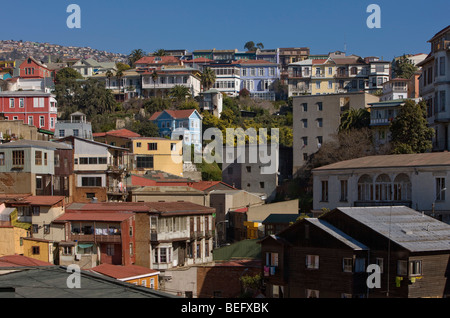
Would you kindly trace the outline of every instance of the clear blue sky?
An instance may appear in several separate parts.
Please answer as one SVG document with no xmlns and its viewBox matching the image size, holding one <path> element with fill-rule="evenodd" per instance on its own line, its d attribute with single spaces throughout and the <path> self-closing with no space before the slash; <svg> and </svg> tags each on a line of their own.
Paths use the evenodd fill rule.
<svg viewBox="0 0 450 318">
<path fill-rule="evenodd" d="M 149 53 L 159 49 L 242 49 L 246 41 L 262 42 L 266 48 L 308 46 L 313 54 L 323 54 L 343 49 L 346 42 L 347 53 L 363 56 L 378 56 L 388 60 L 405 53 L 429 53 L 429 39 L 437 32 L 450 24 L 450 0 L 444 0 L 369 0 L 324 0 L 320 1 L 288 0 L 271 1 L 265 0 L 192 0 L 188 1 L 172 0 L 19 0 L 15 1 L 2 1 L 2 24 L 0 39 L 45 42 L 64 45 L 85 46 L 102 50 L 127 54 L 138 47 Z M 66 8 L 71 2 L 81 6 L 81 29 L 69 29 L 66 25 Z M 371 2 L 381 6 L 381 29 L 369 29 L 366 25 L 367 16 L 366 9 Z"/>
</svg>

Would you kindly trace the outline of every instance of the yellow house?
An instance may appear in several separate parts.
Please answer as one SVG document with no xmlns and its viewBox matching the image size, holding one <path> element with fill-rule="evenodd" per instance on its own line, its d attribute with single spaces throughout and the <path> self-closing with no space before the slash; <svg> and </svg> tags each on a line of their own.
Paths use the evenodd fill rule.
<svg viewBox="0 0 450 318">
<path fill-rule="evenodd" d="M 47 240 L 27 237 L 22 238 L 23 244 L 23 255 L 32 258 L 42 261 L 47 262 L 54 263 L 53 250 L 53 242 Z"/>
<path fill-rule="evenodd" d="M 160 170 L 174 175 L 181 176 L 183 175 L 183 163 L 182 140 L 174 140 L 158 137 L 130 137 L 131 143 L 129 166 L 131 173 L 138 174 L 145 174 L 146 171 L 151 170 Z"/>
<path fill-rule="evenodd" d="M 19 254 L 23 254 L 23 244 L 22 238 L 29 236 L 29 231 L 32 223 L 25 222 L 21 222 L 18 218 L 18 210 L 14 207 L 6 207 L 3 203 L 0 206 L 1 211 L 0 214 L 0 256 L 9 255 Z"/>
<path fill-rule="evenodd" d="M 150 288 L 157 290 L 159 289 L 158 280 L 158 276 L 160 272 L 146 267 L 134 265 L 122 266 L 123 265 L 101 264 L 91 269 L 90 271 L 95 273 L 113 278 L 125 282 L 140 286 Z"/>
</svg>

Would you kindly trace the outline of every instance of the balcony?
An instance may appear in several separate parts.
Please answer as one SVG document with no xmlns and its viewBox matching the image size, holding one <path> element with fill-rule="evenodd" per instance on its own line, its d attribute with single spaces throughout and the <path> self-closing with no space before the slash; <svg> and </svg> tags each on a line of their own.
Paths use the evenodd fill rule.
<svg viewBox="0 0 450 318">
<path fill-rule="evenodd" d="M 336 78 L 347 78 L 349 77 L 349 73 L 347 72 L 338 72 L 333 76 Z"/>
<path fill-rule="evenodd" d="M 371 119 L 370 124 L 372 126 L 376 126 L 389 125 L 393 118 L 377 118 L 375 119 Z"/>
<path fill-rule="evenodd" d="M 69 236 L 69 240 L 73 241 L 84 242 L 89 242 L 108 243 L 119 243 L 122 241 L 120 233 L 116 234 L 108 235 L 84 234 L 83 234 L 71 233 Z"/>
</svg>

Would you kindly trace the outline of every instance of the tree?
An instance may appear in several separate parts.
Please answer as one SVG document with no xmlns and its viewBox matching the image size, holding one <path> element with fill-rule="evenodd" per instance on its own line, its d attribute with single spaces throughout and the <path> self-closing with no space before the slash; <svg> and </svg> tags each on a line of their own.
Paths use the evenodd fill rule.
<svg viewBox="0 0 450 318">
<path fill-rule="evenodd" d="M 250 96 L 250 93 L 246 88 L 242 88 L 239 92 L 239 97 L 246 98 Z"/>
<path fill-rule="evenodd" d="M 135 62 L 139 60 L 140 59 L 145 56 L 145 52 L 141 49 L 136 49 L 131 52 L 131 53 L 128 57 L 129 64 L 132 68 L 133 67 L 135 66 Z"/>
<path fill-rule="evenodd" d="M 61 83 L 66 81 L 69 80 L 83 79 L 83 77 L 79 72 L 74 69 L 69 67 L 64 67 L 66 68 L 63 68 L 56 73 L 55 79 L 55 83 Z"/>
<path fill-rule="evenodd" d="M 157 74 L 156 70 L 154 70 L 151 76 L 154 84 L 154 96 L 156 96 L 156 82 L 158 78 L 158 72 Z"/>
<path fill-rule="evenodd" d="M 263 43 L 260 42 L 255 45 L 256 44 L 252 41 L 249 41 L 245 43 L 244 48 L 248 50 L 249 51 L 256 51 L 259 47 L 259 49 L 263 49 L 264 47 Z"/>
<path fill-rule="evenodd" d="M 409 79 L 418 69 L 418 67 L 413 64 L 411 60 L 406 57 L 406 55 L 402 56 L 396 60 L 394 59 L 392 63 L 393 67 L 393 77 L 396 78 L 402 78 Z"/>
<path fill-rule="evenodd" d="M 155 56 L 165 56 L 167 55 L 165 50 L 163 49 L 159 49 L 157 50 L 152 54 Z"/>
<path fill-rule="evenodd" d="M 169 95 L 174 98 L 178 101 L 182 101 L 186 99 L 186 97 L 191 95 L 191 92 L 189 88 L 185 86 L 181 85 L 176 85 L 172 87 L 169 92 Z"/>
<path fill-rule="evenodd" d="M 256 47 L 260 49 L 264 49 L 264 47 L 263 43 L 260 42 L 256 44 Z"/>
<path fill-rule="evenodd" d="M 339 131 L 347 130 L 352 129 L 358 129 L 366 127 L 369 127 L 370 123 L 370 113 L 367 109 L 363 108 L 356 109 L 350 108 L 342 114 L 341 118 L 341 122 L 339 126 Z"/>
<path fill-rule="evenodd" d="M 432 149 L 432 139 L 434 135 L 434 130 L 428 126 L 428 123 L 426 117 L 426 104 L 423 100 L 417 104 L 412 100 L 407 100 L 403 106 L 401 106 L 400 111 L 391 123 L 390 127 L 391 137 L 391 142 L 393 146 L 393 153 L 397 154 L 402 153 L 422 153 Z"/>
<path fill-rule="evenodd" d="M 119 95 L 120 97 L 121 89 L 121 81 L 124 75 L 122 70 L 118 70 L 115 75 L 118 81 L 119 91 Z"/>
<path fill-rule="evenodd" d="M 201 75 L 201 83 L 204 89 L 209 90 L 214 84 L 216 80 L 216 76 L 214 71 L 211 68 L 207 67 L 206 67 Z"/>
<path fill-rule="evenodd" d="M 117 70 L 122 71 L 123 71 L 127 70 L 131 68 L 130 65 L 124 63 L 119 62 L 115 64 L 117 65 L 116 66 Z"/>
</svg>

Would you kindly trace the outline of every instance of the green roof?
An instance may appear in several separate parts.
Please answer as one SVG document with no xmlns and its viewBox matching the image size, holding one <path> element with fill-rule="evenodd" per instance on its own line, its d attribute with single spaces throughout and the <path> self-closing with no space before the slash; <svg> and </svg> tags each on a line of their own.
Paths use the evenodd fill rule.
<svg viewBox="0 0 450 318">
<path fill-rule="evenodd" d="M 213 257 L 214 261 L 225 261 L 233 259 L 261 259 L 261 246 L 259 243 L 258 245 L 259 239 L 251 239 L 253 240 L 247 239 L 249 240 L 244 240 L 213 250 Z"/>
</svg>

